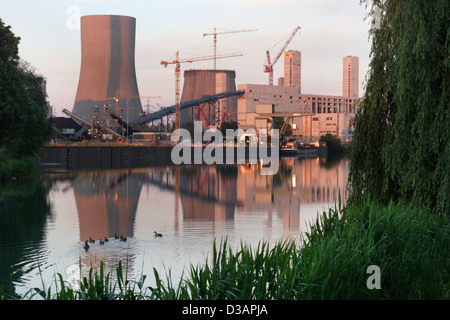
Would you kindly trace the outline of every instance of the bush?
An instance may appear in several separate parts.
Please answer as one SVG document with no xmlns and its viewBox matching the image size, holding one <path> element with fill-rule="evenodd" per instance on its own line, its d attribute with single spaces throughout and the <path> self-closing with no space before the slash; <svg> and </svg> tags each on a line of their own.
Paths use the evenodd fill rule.
<svg viewBox="0 0 450 320">
<path fill-rule="evenodd" d="M 325 134 L 327 135 L 322 135 L 319 141 L 320 142 L 325 142 L 328 149 L 328 153 L 329 157 L 333 157 L 343 155 L 346 151 L 347 149 L 343 147 L 339 138 L 338 137 L 331 134 Z"/>
<path fill-rule="evenodd" d="M 18 159 L 7 158 L 3 158 L 0 163 L 0 181 L 2 181 L 13 178 L 20 178 L 30 176 L 38 172 L 38 161 L 36 157 L 32 156 L 26 156 Z"/>
</svg>

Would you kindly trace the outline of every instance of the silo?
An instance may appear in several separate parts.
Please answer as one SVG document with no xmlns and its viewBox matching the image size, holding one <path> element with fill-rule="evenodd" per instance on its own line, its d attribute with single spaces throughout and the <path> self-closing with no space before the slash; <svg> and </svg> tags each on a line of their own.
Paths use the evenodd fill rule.
<svg viewBox="0 0 450 320">
<path fill-rule="evenodd" d="M 184 102 L 201 98 L 207 95 L 212 95 L 224 92 L 236 91 L 235 77 L 236 77 L 235 71 L 229 70 L 186 70 L 184 73 L 184 81 L 181 102 Z M 204 116 L 214 122 L 213 119 L 215 117 L 219 119 L 219 123 L 211 123 L 214 124 L 219 124 L 221 119 L 226 119 L 226 121 L 237 121 L 237 97 L 228 97 L 230 98 L 221 99 L 218 105 L 212 106 L 206 106 L 201 110 Z M 181 111 L 181 123 L 183 124 L 197 120 L 198 113 L 196 109 L 186 109 Z M 203 121 L 202 117 L 199 118 Z"/>
<path fill-rule="evenodd" d="M 130 122 L 138 118 L 142 110 L 140 99 L 120 99 L 128 97 L 138 97 L 139 95 L 135 71 L 135 39 L 136 19 L 132 17 L 113 15 L 91 15 L 81 17 L 81 67 L 78 88 L 73 108 L 73 113 L 89 121 L 93 115 L 92 108 L 97 105 L 102 110 L 105 104 L 110 104 L 115 112 L 116 103 L 114 99 L 102 100 L 102 98 L 110 98 L 119 97 L 119 113 L 125 120 Z"/>
</svg>

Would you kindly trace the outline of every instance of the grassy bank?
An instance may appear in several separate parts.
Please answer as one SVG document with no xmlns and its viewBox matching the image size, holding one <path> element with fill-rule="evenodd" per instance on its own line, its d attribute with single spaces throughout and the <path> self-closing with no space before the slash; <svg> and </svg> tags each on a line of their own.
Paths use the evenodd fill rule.
<svg viewBox="0 0 450 320">
<path fill-rule="evenodd" d="M 172 299 L 241 299 L 386 299 L 449 299 L 450 268 L 450 232 L 448 215 L 433 215 L 426 209 L 413 207 L 406 204 L 391 204 L 386 207 L 367 202 L 362 208 L 335 208 L 321 214 L 311 225 L 311 230 L 301 239 L 300 244 L 293 241 L 280 242 L 272 247 L 262 241 L 255 249 L 243 244 L 238 250 L 232 250 L 226 242 L 214 243 L 212 254 L 205 263 L 197 266 L 193 265 L 185 271 L 181 281 L 174 283 L 169 272 L 163 277 L 154 269 L 155 286 L 145 286 L 145 276 L 135 281 L 126 280 L 120 263 L 112 282 L 110 273 L 106 274 L 102 265 L 99 270 L 90 270 L 88 277 L 83 278 L 78 291 L 73 291 L 59 274 L 55 281 L 58 290 L 52 293 L 50 289 L 34 289 L 25 299 L 37 294 L 46 299 L 153 299 L 157 300 Z M 369 276 L 367 269 L 371 264 L 380 267 L 380 289 L 369 289 L 366 284 Z"/>
</svg>

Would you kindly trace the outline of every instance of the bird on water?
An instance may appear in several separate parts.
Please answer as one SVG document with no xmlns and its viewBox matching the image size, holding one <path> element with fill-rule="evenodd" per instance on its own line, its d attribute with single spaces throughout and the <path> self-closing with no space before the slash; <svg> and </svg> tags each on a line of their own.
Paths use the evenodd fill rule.
<svg viewBox="0 0 450 320">
<path fill-rule="evenodd" d="M 162 234 L 158 233 L 159 232 L 154 231 L 155 237 L 162 237 Z"/>
</svg>

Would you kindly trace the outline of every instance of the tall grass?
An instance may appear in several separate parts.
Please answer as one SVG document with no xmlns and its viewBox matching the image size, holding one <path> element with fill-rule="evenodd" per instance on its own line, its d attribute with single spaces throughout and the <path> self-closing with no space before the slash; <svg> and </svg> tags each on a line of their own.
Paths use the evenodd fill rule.
<svg viewBox="0 0 450 320">
<path fill-rule="evenodd" d="M 301 268 L 303 281 L 309 284 L 308 289 L 303 291 L 303 298 L 308 299 L 448 299 L 450 286 L 450 231 L 448 214 L 436 215 L 425 208 L 419 208 L 406 204 L 396 204 L 391 203 L 387 206 L 380 206 L 367 201 L 361 208 L 349 207 L 342 209 L 331 209 L 319 216 L 305 237 L 304 245 L 298 253 L 302 262 Z M 377 265 L 381 271 L 381 289 L 368 289 L 366 283 L 368 276 L 367 267 L 371 265 Z"/>
<path fill-rule="evenodd" d="M 361 207 L 336 207 L 320 214 L 315 221 L 311 222 L 310 229 L 301 239 L 299 244 L 292 240 L 283 241 L 271 246 L 266 242 L 260 242 L 255 249 L 242 243 L 237 250 L 232 250 L 225 239 L 218 243 L 214 240 L 212 254 L 203 264 L 190 266 L 175 284 L 169 270 L 163 279 L 155 268 L 153 273 L 155 285 L 145 287 L 145 276 L 134 282 L 123 277 L 123 269 L 119 262 L 116 279 L 113 283 L 109 273 L 105 275 L 103 263 L 98 271 L 91 269 L 88 276 L 80 280 L 80 290 L 76 291 L 67 286 L 60 274 L 57 279 L 58 290 L 54 293 L 44 289 L 35 289 L 34 293 L 45 299 L 70 299 L 183 300 L 187 299 L 198 300 L 237 299 L 241 300 L 298 299 L 449 299 L 450 281 L 450 231 L 448 214 L 437 215 L 424 208 L 419 208 L 406 204 L 390 204 L 386 207 L 367 202 Z M 380 267 L 381 289 L 369 289 L 366 283 L 369 276 L 367 269 L 371 264 Z"/>
<path fill-rule="evenodd" d="M 181 280 L 176 289 L 170 281 L 168 286 L 157 280 L 157 287 L 151 288 L 153 298 L 165 300 L 167 291 L 170 297 L 178 299 L 211 300 L 237 299 L 242 300 L 256 299 L 260 300 L 273 299 L 292 299 L 297 298 L 299 285 L 299 264 L 298 251 L 294 241 L 279 242 L 272 248 L 265 242 L 260 242 L 255 250 L 242 243 L 239 249 L 235 252 L 229 247 L 226 240 L 218 244 L 214 241 L 211 261 L 199 266 L 191 265 L 186 275 L 185 280 Z M 155 270 L 155 275 L 158 280 L 159 276 Z"/>
<path fill-rule="evenodd" d="M 105 273 L 105 264 L 101 261 L 98 269 L 90 268 L 88 275 L 82 278 L 78 283 L 79 288 L 75 289 L 66 281 L 60 273 L 57 273 L 54 282 L 54 290 L 52 293 L 52 287 L 46 287 L 42 280 L 42 288 L 33 288 L 26 293 L 24 298 L 29 299 L 34 299 L 37 295 L 37 298 L 45 300 L 142 300 L 146 297 L 144 284 L 146 277 L 144 274 L 139 280 L 130 280 L 126 278 L 126 273 L 122 266 L 122 262 L 119 261 L 116 271 L 116 279 L 112 281 L 111 272 Z"/>
</svg>

